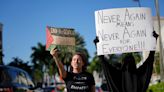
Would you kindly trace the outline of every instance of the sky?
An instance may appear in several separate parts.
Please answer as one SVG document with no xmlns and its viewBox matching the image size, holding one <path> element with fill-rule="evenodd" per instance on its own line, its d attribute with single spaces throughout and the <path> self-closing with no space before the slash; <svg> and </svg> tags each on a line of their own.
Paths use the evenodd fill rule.
<svg viewBox="0 0 164 92">
<path fill-rule="evenodd" d="M 76 32 L 80 33 L 80 34 L 84 39 L 86 43 L 86 47 L 88 50 L 91 57 L 92 58 L 93 57 L 96 50 L 92 40 L 96 37 L 95 20 L 94 12 L 97 10 L 108 9 L 117 8 L 138 7 L 138 2 L 134 2 L 133 0 L 0 0 L 0 21 L 3 25 L 3 55 L 4 53 L 3 61 L 6 65 L 7 64 L 13 60 L 13 57 L 17 57 L 21 59 L 26 62 L 31 60 L 30 56 L 32 52 L 31 48 L 35 46 L 36 47 L 39 42 L 43 44 L 44 46 L 46 43 L 46 26 L 58 27 L 67 28 L 74 28 Z M 140 0 L 141 6 L 143 7 L 147 7 L 151 8 L 152 12 L 152 15 L 155 16 L 156 14 L 154 0 Z M 159 4 L 160 16 L 164 16 L 164 10 L 163 12 L 164 6 L 164 0 L 158 0 Z"/>
</svg>

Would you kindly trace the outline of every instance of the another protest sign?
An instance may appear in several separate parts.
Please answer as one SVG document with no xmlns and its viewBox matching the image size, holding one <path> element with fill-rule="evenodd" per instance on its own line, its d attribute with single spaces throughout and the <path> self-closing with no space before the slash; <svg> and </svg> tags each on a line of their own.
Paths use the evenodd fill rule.
<svg viewBox="0 0 164 92">
<path fill-rule="evenodd" d="M 72 52 L 75 50 L 75 34 L 74 29 L 70 28 L 59 28 L 51 27 L 47 26 L 46 31 L 46 50 L 50 51 L 52 49 L 56 48 L 61 51 L 65 51 Z"/>
</svg>

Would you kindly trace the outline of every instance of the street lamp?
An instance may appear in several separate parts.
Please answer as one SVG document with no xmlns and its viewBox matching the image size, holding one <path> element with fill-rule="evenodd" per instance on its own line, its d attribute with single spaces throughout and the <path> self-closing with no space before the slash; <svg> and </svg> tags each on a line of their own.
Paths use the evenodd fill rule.
<svg viewBox="0 0 164 92">
<path fill-rule="evenodd" d="M 163 52 L 163 46 L 162 41 L 161 28 L 160 18 L 159 5 L 158 0 L 154 0 L 155 2 L 156 14 L 158 23 L 159 37 L 159 42 L 160 46 L 159 44 L 160 48 L 160 73 L 161 81 L 164 81 L 164 69 L 163 56 L 164 55 Z"/>
<path fill-rule="evenodd" d="M 3 25 L 4 24 L 0 23 L 0 64 L 3 64 L 3 55 L 2 42 L 2 31 Z"/>
</svg>

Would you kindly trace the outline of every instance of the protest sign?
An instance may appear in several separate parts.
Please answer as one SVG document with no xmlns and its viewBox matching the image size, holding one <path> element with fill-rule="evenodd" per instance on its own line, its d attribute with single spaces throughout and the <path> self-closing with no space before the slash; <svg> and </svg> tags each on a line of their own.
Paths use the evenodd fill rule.
<svg viewBox="0 0 164 92">
<path fill-rule="evenodd" d="M 46 31 L 46 50 L 50 51 L 52 49 L 56 48 L 61 51 L 65 51 L 72 52 L 75 50 L 75 34 L 74 29 L 68 28 L 59 28 L 51 27 L 47 26 Z"/>
<path fill-rule="evenodd" d="M 95 11 L 95 18 L 96 30 L 96 34 L 99 38 L 99 42 L 97 44 L 97 53 L 98 55 L 111 54 L 118 53 L 133 52 L 144 51 L 155 50 L 155 39 L 152 34 L 153 30 L 153 23 L 150 9 L 145 7 L 138 7 L 134 8 L 125 8 L 107 9 Z"/>
</svg>

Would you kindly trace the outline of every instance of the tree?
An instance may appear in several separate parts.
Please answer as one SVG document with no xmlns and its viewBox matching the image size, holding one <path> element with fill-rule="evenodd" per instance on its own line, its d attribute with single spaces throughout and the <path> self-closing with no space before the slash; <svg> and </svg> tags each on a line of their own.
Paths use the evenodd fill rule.
<svg viewBox="0 0 164 92">
<path fill-rule="evenodd" d="M 4 65 L 3 60 L 4 55 L 3 54 L 1 48 L 0 51 L 0 65 Z"/>
<path fill-rule="evenodd" d="M 160 60 L 159 56 L 160 58 L 159 52 L 155 54 L 154 69 L 154 71 L 153 72 L 157 74 L 160 74 Z"/>
<path fill-rule="evenodd" d="M 28 63 L 30 62 L 25 62 L 21 59 L 17 57 L 14 57 L 12 61 L 7 65 L 12 66 L 20 68 L 24 70 L 30 74 L 31 74 L 32 70 L 30 65 Z"/>
<path fill-rule="evenodd" d="M 90 65 L 88 67 L 88 72 L 93 73 L 93 71 L 97 71 L 99 73 L 103 72 L 102 71 L 102 69 L 100 61 L 97 55 L 95 53 L 95 55 L 91 61 Z"/>
<path fill-rule="evenodd" d="M 40 43 L 38 43 L 37 47 L 32 47 L 32 49 L 33 53 L 31 55 L 33 67 L 32 70 L 33 68 L 33 75 L 34 79 L 38 82 L 41 82 L 43 77 L 43 71 L 44 73 L 43 66 L 45 65 L 47 69 L 51 70 L 52 72 L 52 68 L 51 65 L 55 67 L 53 62 L 52 60 L 52 56 L 48 53 L 50 52 L 45 50 L 45 45 L 43 45 Z M 54 69 L 53 73 L 54 71 L 55 73 L 55 68 Z"/>
</svg>

